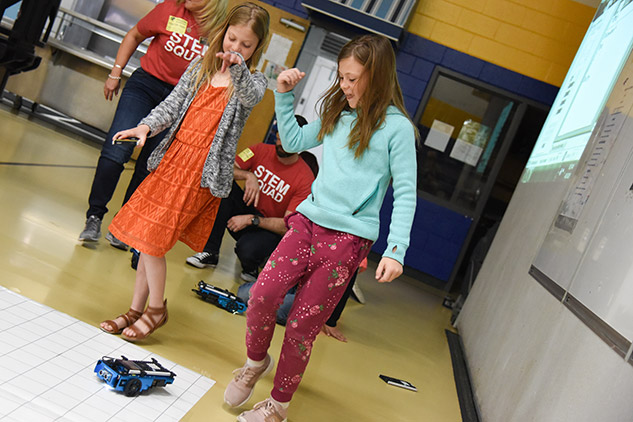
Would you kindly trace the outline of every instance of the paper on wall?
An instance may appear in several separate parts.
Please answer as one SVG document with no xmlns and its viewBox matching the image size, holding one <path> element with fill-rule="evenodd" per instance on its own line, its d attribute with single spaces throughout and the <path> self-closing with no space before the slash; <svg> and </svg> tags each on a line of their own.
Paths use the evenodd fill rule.
<svg viewBox="0 0 633 422">
<path fill-rule="evenodd" d="M 488 140 L 490 133 L 490 128 L 477 122 L 470 120 L 464 122 L 454 146 L 449 156 L 472 166 L 476 165 Z"/>
<path fill-rule="evenodd" d="M 286 67 L 269 61 L 266 65 L 263 71 L 264 75 L 267 77 L 268 83 L 267 88 L 271 90 L 275 90 L 277 86 L 276 80 L 279 74 L 284 70 L 286 70 Z"/>
<path fill-rule="evenodd" d="M 262 57 L 270 62 L 277 63 L 284 65 L 286 62 L 290 49 L 292 45 L 292 40 L 279 35 L 273 32 L 270 42 L 266 51 Z"/>
<path fill-rule="evenodd" d="M 444 122 L 438 120 L 434 120 L 430 130 L 425 140 L 424 145 L 442 152 L 446 150 L 447 145 L 454 130 L 454 127 Z"/>
</svg>

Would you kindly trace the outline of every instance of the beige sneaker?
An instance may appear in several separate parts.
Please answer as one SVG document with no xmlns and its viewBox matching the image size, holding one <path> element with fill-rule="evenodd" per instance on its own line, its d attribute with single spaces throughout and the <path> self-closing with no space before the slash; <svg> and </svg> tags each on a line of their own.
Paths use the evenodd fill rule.
<svg viewBox="0 0 633 422">
<path fill-rule="evenodd" d="M 240 422 L 287 422 L 287 409 L 285 409 L 270 398 L 269 398 L 264 401 L 257 404 L 255 406 L 252 410 L 241 413 L 236 419 Z"/>
<path fill-rule="evenodd" d="M 224 396 L 224 400 L 230 407 L 239 407 L 248 401 L 252 395 L 254 386 L 259 379 L 269 373 L 272 369 L 274 365 L 274 361 L 270 355 L 267 355 L 264 361 L 264 365 L 260 367 L 251 367 L 246 365 L 233 371 L 234 379 L 227 385 Z"/>
</svg>

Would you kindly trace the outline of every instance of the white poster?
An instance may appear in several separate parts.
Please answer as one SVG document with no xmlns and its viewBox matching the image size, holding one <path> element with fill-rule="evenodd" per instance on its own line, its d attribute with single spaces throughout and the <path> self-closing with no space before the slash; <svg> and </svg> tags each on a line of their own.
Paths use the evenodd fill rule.
<svg viewBox="0 0 633 422">
<path fill-rule="evenodd" d="M 270 62 L 277 63 L 283 65 L 285 64 L 293 41 L 280 35 L 273 33 L 268 47 L 266 51 L 262 57 Z"/>
<path fill-rule="evenodd" d="M 470 120 L 464 122 L 454 146 L 449 156 L 472 166 L 476 165 L 488 141 L 490 134 L 490 128 L 477 122 Z"/>
<path fill-rule="evenodd" d="M 431 128 L 425 140 L 424 145 L 442 152 L 446 150 L 447 145 L 454 130 L 454 127 L 446 123 L 442 122 L 438 120 L 434 120 Z"/>
</svg>

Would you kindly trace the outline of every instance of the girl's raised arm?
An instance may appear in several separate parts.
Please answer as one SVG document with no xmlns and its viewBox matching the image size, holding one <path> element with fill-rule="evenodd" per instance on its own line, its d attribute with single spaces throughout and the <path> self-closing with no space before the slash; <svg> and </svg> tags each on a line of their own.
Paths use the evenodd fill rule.
<svg viewBox="0 0 633 422">
<path fill-rule="evenodd" d="M 267 81 L 265 76 L 260 72 L 251 73 L 246 64 L 241 54 L 236 52 L 220 52 L 215 55 L 223 58 L 223 69 L 228 67 L 232 80 L 235 89 L 234 93 L 243 106 L 248 107 L 253 107 L 259 103 L 263 98 L 267 87 Z"/>
<path fill-rule="evenodd" d="M 297 68 L 293 68 L 282 71 L 277 78 L 277 88 L 275 91 L 275 110 L 280 137 L 285 150 L 289 152 L 297 152 L 304 151 L 319 145 L 317 135 L 320 129 L 320 119 L 302 127 L 297 124 L 294 111 L 294 94 L 292 91 L 297 84 L 306 74 Z"/>
<path fill-rule="evenodd" d="M 283 93 L 291 91 L 306 74 L 298 69 L 296 68 L 291 68 L 283 71 L 278 75 L 277 80 L 277 92 Z"/>
</svg>

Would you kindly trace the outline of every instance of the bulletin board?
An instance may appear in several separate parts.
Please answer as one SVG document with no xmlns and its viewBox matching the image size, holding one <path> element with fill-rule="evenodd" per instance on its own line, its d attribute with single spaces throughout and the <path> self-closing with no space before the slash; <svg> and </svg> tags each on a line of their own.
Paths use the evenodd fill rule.
<svg viewBox="0 0 633 422">
<path fill-rule="evenodd" d="M 253 0 L 253 2 L 265 8 L 270 13 L 270 42 L 257 68 L 265 74 L 269 81 L 269 86 L 263 99 L 253 110 L 247 122 L 237 147 L 238 152 L 249 146 L 263 141 L 268 132 L 269 128 L 274 116 L 274 97 L 273 90 L 276 86 L 275 77 L 283 68 L 289 68 L 294 66 L 302 46 L 309 27 L 309 21 L 270 5 L 259 1 Z M 293 26 L 288 26 L 282 23 L 282 19 L 288 19 L 306 29 L 302 31 Z M 230 0 L 229 9 L 242 2 L 235 0 Z"/>
<path fill-rule="evenodd" d="M 628 57 L 587 144 L 573 176 L 567 193 L 563 199 L 549 231 L 533 263 L 533 270 L 550 280 L 560 289 L 563 302 L 576 308 L 572 310 L 629 361 L 631 357 L 633 335 L 633 141 L 633 54 L 629 53 Z"/>
</svg>

